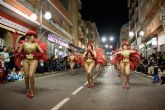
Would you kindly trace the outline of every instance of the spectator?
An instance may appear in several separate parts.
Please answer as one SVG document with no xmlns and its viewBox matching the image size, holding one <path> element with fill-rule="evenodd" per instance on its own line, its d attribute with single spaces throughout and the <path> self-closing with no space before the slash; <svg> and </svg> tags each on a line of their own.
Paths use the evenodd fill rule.
<svg viewBox="0 0 165 110">
<path fill-rule="evenodd" d="M 148 66 L 148 74 L 150 75 L 154 75 L 154 57 L 151 56 L 149 59 Z"/>
<path fill-rule="evenodd" d="M 3 52 L 0 53 L 1 54 L 4 56 L 4 65 L 5 75 L 5 79 L 6 77 L 9 72 L 9 68 L 10 60 L 9 56 L 8 49 L 7 47 L 4 47 Z"/>
<path fill-rule="evenodd" d="M 15 66 L 9 74 L 8 73 L 7 80 L 10 81 L 14 81 L 19 80 L 19 77 L 17 73 L 16 74 L 16 69 Z"/>
</svg>

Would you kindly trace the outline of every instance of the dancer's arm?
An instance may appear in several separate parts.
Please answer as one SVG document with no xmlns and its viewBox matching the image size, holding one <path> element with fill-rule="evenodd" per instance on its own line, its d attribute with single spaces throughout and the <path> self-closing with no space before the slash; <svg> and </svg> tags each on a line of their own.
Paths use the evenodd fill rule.
<svg viewBox="0 0 165 110">
<path fill-rule="evenodd" d="M 43 52 L 43 51 L 40 46 L 36 43 L 37 48 L 42 54 Z"/>
<path fill-rule="evenodd" d="M 77 61 L 77 60 L 76 56 L 74 56 L 76 61 Z"/>
<path fill-rule="evenodd" d="M 83 55 L 83 59 L 86 55 L 87 51 L 85 51 Z"/>
<path fill-rule="evenodd" d="M 96 55 L 96 51 L 91 52 L 93 53 L 95 59 L 97 56 Z"/>
</svg>

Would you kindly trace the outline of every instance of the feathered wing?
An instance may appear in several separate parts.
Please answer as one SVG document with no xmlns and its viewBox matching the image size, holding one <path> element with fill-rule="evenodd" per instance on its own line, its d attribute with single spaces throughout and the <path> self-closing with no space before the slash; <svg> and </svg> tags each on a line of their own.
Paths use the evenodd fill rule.
<svg viewBox="0 0 165 110">
<path fill-rule="evenodd" d="M 105 65 L 107 62 L 104 50 L 101 48 L 95 48 L 96 56 L 96 63 L 98 63 L 102 65 Z"/>
<path fill-rule="evenodd" d="M 131 65 L 131 69 L 134 70 L 137 68 L 139 63 L 141 59 L 140 54 L 139 56 L 138 52 L 134 51 L 136 52 L 131 52 L 130 56 L 129 60 L 130 58 Z"/>
<path fill-rule="evenodd" d="M 124 57 L 120 54 L 117 53 L 121 51 L 119 50 L 115 50 L 111 53 L 115 53 L 114 54 L 111 61 L 113 65 L 114 64 L 115 65 L 120 63 L 120 62 L 123 58 Z"/>
<path fill-rule="evenodd" d="M 130 57 L 129 56 L 131 70 L 135 70 L 138 66 L 139 63 L 141 59 L 139 54 L 137 53 L 139 52 L 134 51 L 136 52 L 131 52 Z M 113 57 L 111 63 L 112 61 L 112 64 L 116 65 L 114 64 L 119 64 L 120 62 L 123 58 L 124 57 L 120 54 L 115 54 Z M 120 51 L 121 50 L 115 50 L 114 53 L 116 53 Z"/>
</svg>

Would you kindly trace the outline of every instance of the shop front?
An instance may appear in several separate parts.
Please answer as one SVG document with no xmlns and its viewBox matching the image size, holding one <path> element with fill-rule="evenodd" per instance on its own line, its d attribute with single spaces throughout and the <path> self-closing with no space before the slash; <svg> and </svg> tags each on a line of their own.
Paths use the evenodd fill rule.
<svg viewBox="0 0 165 110">
<path fill-rule="evenodd" d="M 60 57 L 61 58 L 67 56 L 69 54 L 68 49 L 69 45 L 68 47 L 68 42 L 61 39 L 57 36 L 53 34 L 48 34 L 48 53 L 49 57 L 53 56 L 54 54 L 55 58 L 59 58 Z"/>
<path fill-rule="evenodd" d="M 139 52 L 143 55 L 141 56 L 146 57 L 146 51 L 145 53 L 146 49 L 145 44 L 139 44 Z"/>
<path fill-rule="evenodd" d="M 157 51 L 157 38 L 155 37 L 151 39 L 146 43 L 146 56 L 147 58 L 154 53 L 158 52 Z"/>
<path fill-rule="evenodd" d="M 158 51 L 163 52 L 161 53 L 165 52 L 165 32 L 161 32 L 158 36 Z"/>
</svg>

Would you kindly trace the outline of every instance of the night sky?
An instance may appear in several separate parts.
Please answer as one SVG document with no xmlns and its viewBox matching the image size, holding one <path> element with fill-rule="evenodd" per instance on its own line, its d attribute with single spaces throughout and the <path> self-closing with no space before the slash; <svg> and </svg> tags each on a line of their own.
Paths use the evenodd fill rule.
<svg viewBox="0 0 165 110">
<path fill-rule="evenodd" d="M 100 36 L 100 37 L 104 36 L 108 37 L 112 35 L 113 36 L 115 37 L 115 42 L 112 44 L 115 46 L 117 40 L 118 40 L 120 33 L 120 29 L 122 25 L 127 23 L 128 21 L 128 15 L 127 0 L 81 0 L 82 2 L 82 10 L 80 10 L 81 15 L 82 13 L 82 18 L 85 20 L 89 20 L 96 23 Z"/>
</svg>

